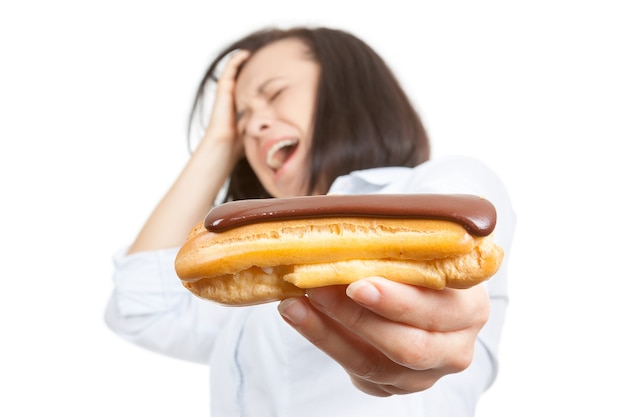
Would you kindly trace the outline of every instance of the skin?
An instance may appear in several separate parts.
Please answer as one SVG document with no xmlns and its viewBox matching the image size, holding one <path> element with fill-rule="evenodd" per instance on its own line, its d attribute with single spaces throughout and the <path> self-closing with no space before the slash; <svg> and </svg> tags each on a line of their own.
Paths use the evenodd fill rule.
<svg viewBox="0 0 626 417">
<path fill-rule="evenodd" d="M 266 189 L 276 197 L 305 195 L 308 160 L 312 134 L 311 130 L 319 66 L 306 55 L 304 44 L 297 40 L 287 39 L 268 45 L 251 57 L 247 51 L 238 51 L 230 57 L 219 80 L 212 115 L 204 137 L 179 176 L 150 216 L 128 253 L 182 246 L 189 230 L 206 214 L 237 161 L 245 156 Z M 445 289 L 438 291 L 397 283 L 378 277 L 370 277 L 345 286 L 327 287 L 309 290 L 306 297 L 290 298 L 279 303 L 278 310 L 287 323 L 343 367 L 357 388 L 372 395 L 383 396 L 421 391 L 428 388 L 444 375 L 461 371 L 471 364 L 477 334 L 489 317 L 489 298 L 483 285 L 464 290 Z M 267 153 L 272 144 L 286 138 L 298 140 L 298 147 L 286 163 L 276 170 L 267 165 Z M 246 62 L 237 80 L 235 76 L 238 68 Z"/>
<path fill-rule="evenodd" d="M 217 196 L 224 181 L 228 178 L 236 163 L 244 154 L 243 141 L 238 138 L 236 129 L 234 95 L 236 69 L 248 58 L 249 52 L 240 51 L 232 55 L 224 69 L 220 80 L 217 84 L 215 100 L 208 127 L 201 141 L 178 177 L 151 214 L 128 251 L 129 254 L 140 251 L 177 247 L 183 244 L 189 231 L 202 219 L 211 207 Z"/>
<path fill-rule="evenodd" d="M 477 334 L 487 320 L 489 313 L 489 299 L 483 286 L 477 286 L 467 290 L 444 290 L 438 291 L 397 283 L 378 277 L 372 277 L 354 282 L 348 286 L 326 287 L 309 290 L 306 297 L 293 298 L 282 301 L 278 308 L 284 319 L 312 343 L 325 352 L 342 366 L 350 376 L 354 385 L 365 393 L 378 396 L 385 396 L 422 391 L 432 386 L 442 376 L 464 370 L 471 364 Z"/>
<path fill-rule="evenodd" d="M 292 197 L 306 194 L 308 163 L 308 156 L 312 140 L 313 113 L 316 95 L 317 83 L 320 71 L 318 63 L 307 57 L 307 49 L 299 40 L 287 39 L 269 45 L 249 59 L 239 76 L 235 93 L 238 132 L 243 141 L 246 157 L 255 173 L 267 191 L 275 197 Z M 268 151 L 277 143 L 286 140 L 297 141 L 298 146 L 286 163 L 275 169 L 267 164 Z"/>
</svg>

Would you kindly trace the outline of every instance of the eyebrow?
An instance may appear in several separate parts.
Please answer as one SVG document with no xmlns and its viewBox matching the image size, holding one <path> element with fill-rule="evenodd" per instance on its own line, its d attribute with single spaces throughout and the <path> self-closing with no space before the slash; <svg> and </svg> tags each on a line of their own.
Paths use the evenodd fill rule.
<svg viewBox="0 0 626 417">
<path fill-rule="evenodd" d="M 285 77 L 278 76 L 276 77 L 270 78 L 265 81 L 259 85 L 256 91 L 258 96 L 263 95 L 268 85 L 275 81 Z M 235 121 L 238 122 L 243 116 L 246 112 L 246 109 L 244 109 L 235 113 Z"/>
</svg>

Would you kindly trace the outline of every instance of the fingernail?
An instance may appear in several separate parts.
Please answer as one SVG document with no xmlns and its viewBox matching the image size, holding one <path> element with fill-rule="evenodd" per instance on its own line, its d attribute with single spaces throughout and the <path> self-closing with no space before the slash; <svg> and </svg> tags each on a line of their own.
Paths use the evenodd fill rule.
<svg viewBox="0 0 626 417">
<path fill-rule="evenodd" d="M 350 298 L 359 303 L 365 305 L 373 305 L 377 303 L 380 299 L 380 293 L 378 289 L 375 285 L 370 282 L 366 280 L 358 280 L 349 285 L 346 291 L 346 293 Z"/>
<path fill-rule="evenodd" d="M 288 298 L 279 303 L 278 308 L 280 314 L 288 321 L 294 324 L 298 324 L 304 321 L 307 315 L 307 309 L 299 298 Z"/>
</svg>

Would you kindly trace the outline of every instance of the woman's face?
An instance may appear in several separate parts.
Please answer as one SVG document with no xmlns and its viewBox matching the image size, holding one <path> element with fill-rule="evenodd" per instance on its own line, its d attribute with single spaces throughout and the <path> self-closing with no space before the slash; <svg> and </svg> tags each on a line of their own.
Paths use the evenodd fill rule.
<svg viewBox="0 0 626 417">
<path fill-rule="evenodd" d="M 307 194 L 307 190 L 310 161 L 309 154 L 312 142 L 313 116 L 320 68 L 318 63 L 311 58 L 304 43 L 296 38 L 277 41 L 262 48 L 249 58 L 238 77 L 235 93 L 238 132 L 243 141 L 246 158 L 265 189 L 275 197 L 293 197 Z"/>
</svg>

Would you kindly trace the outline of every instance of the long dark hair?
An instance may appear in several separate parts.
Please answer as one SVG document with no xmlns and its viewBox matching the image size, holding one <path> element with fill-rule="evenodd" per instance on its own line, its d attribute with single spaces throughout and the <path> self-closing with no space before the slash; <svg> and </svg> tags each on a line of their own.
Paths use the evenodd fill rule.
<svg viewBox="0 0 626 417">
<path fill-rule="evenodd" d="M 245 49 L 253 53 L 273 42 L 288 38 L 295 38 L 304 42 L 321 68 L 315 111 L 308 189 L 326 191 L 337 177 L 356 170 L 389 166 L 400 166 L 413 167 L 429 159 L 430 151 L 429 139 L 418 114 L 392 72 L 381 57 L 368 45 L 349 33 L 337 29 L 299 27 L 290 29 L 264 29 L 253 33 L 223 49 L 211 63 L 199 86 L 190 116 L 190 130 L 195 113 L 201 109 L 207 83 L 215 82 L 217 68 L 226 55 L 237 49 Z M 236 164 L 230 178 L 225 200 L 232 200 L 270 197 L 259 181 L 245 158 Z"/>
</svg>

